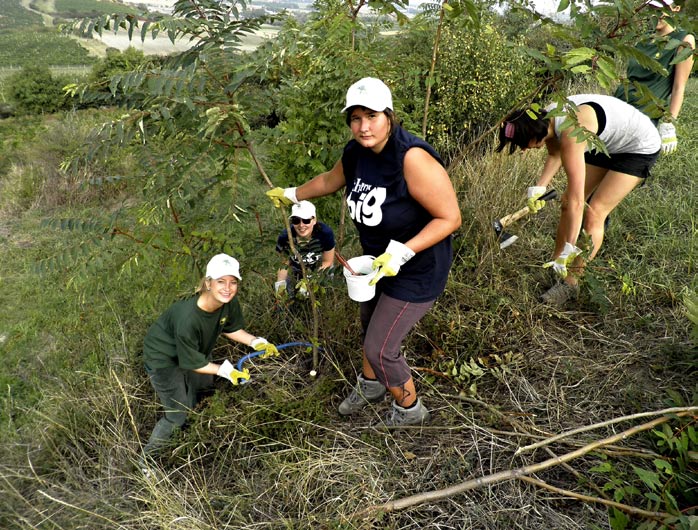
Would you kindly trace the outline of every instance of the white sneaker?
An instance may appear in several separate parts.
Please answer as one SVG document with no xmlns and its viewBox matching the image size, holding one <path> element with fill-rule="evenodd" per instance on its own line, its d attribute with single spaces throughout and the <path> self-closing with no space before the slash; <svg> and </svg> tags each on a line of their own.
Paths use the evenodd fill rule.
<svg viewBox="0 0 698 530">
<path fill-rule="evenodd" d="M 557 307 L 561 307 L 570 300 L 574 300 L 578 297 L 579 291 L 579 286 L 561 282 L 552 287 L 541 296 L 541 301 L 550 305 Z"/>
<path fill-rule="evenodd" d="M 409 425 L 417 425 L 429 422 L 431 416 L 429 410 L 422 404 L 421 399 L 418 399 L 416 405 L 407 409 L 400 406 L 393 401 L 392 409 L 387 414 L 383 420 L 382 424 L 389 427 L 393 427 Z"/>
<path fill-rule="evenodd" d="M 352 415 L 364 408 L 367 404 L 382 401 L 386 393 L 386 389 L 384 385 L 378 381 L 367 380 L 359 374 L 356 385 L 352 390 L 348 397 L 343 400 L 338 409 L 339 413 L 344 416 Z"/>
</svg>

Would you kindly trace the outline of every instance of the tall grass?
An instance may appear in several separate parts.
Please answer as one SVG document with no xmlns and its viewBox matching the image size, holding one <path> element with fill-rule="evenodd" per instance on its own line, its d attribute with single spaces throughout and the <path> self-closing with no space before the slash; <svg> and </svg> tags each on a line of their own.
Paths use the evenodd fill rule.
<svg viewBox="0 0 698 530">
<path fill-rule="evenodd" d="M 178 295 L 195 286 L 196 276 L 176 277 L 168 270 L 134 266 L 130 275 L 118 262 L 119 249 L 132 243 L 115 240 L 112 251 L 100 257 L 108 274 L 87 277 L 67 268 L 39 275 L 32 270 L 33 262 L 71 246 L 61 233 L 41 228 L 45 215 L 97 218 L 124 201 L 138 201 L 137 182 L 96 193 L 64 179 L 55 169 L 58 155 L 85 132 L 69 116 L 34 129 L 28 140 L 2 150 L 13 162 L 1 166 L 0 238 L 4 251 L 0 256 L 0 338 L 0 400 L 0 528 L 180 529 L 271 528 L 467 528 L 584 529 L 609 527 L 605 508 L 547 494 L 526 483 L 511 481 L 401 511 L 370 517 L 356 517 L 366 507 L 549 458 L 549 452 L 515 456 L 515 449 L 549 434 L 631 413 L 657 409 L 676 399 L 695 400 L 696 352 L 681 302 L 684 289 L 696 289 L 696 194 L 698 92 L 692 79 L 679 128 L 680 152 L 660 160 L 648 185 L 633 192 L 614 213 L 602 252 L 589 268 L 589 280 L 578 303 L 559 311 L 538 303 L 537 297 L 554 279 L 540 266 L 551 254 L 559 207 L 555 202 L 511 228 L 520 239 L 504 252 L 497 247 L 491 221 L 518 208 L 541 167 L 543 153 L 501 154 L 469 155 L 450 172 L 462 206 L 464 223 L 455 240 L 456 259 L 446 292 L 404 345 L 420 389 L 435 418 L 430 426 L 395 433 L 370 427 L 390 405 L 382 402 L 353 420 L 340 420 L 335 409 L 361 368 L 357 306 L 347 299 L 341 277 L 329 280 L 320 298 L 322 359 L 319 378 L 309 378 L 309 353 L 299 349 L 252 365 L 252 382 L 234 388 L 221 379 L 214 395 L 192 413 L 189 424 L 157 462 L 155 477 L 144 478 L 134 464 L 160 410 L 140 363 L 139 346 L 149 323 Z M 308 315 L 274 311 L 271 286 L 277 260 L 272 242 L 281 225 L 273 207 L 259 206 L 263 240 L 255 223 L 241 223 L 239 229 L 258 247 L 254 254 L 240 256 L 245 282 L 240 294 L 250 329 L 278 343 L 309 338 Z M 651 439 L 639 437 L 610 452 L 593 454 L 538 476 L 548 482 L 596 496 L 604 481 L 591 467 L 611 460 L 621 469 L 637 464 L 651 447 Z M 221 343 L 214 356 L 237 360 L 246 351 Z M 251 181 L 240 199 L 262 193 L 262 186 Z M 571 447 L 562 442 L 549 449 L 559 455 Z M 594 439 L 591 433 L 571 443 L 573 447 Z"/>
</svg>

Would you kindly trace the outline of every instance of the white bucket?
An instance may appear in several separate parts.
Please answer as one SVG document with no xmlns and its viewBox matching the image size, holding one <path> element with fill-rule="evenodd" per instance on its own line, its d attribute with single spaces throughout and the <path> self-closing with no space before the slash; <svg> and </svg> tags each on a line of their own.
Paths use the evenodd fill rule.
<svg viewBox="0 0 698 530">
<path fill-rule="evenodd" d="M 369 285 L 369 282 L 377 275 L 377 270 L 372 269 L 372 264 L 375 258 L 372 256 L 365 255 L 352 258 L 348 260 L 348 264 L 357 275 L 353 275 L 345 266 L 343 272 L 346 279 L 349 297 L 353 300 L 359 302 L 363 302 L 371 300 L 375 294 L 375 285 Z"/>
</svg>

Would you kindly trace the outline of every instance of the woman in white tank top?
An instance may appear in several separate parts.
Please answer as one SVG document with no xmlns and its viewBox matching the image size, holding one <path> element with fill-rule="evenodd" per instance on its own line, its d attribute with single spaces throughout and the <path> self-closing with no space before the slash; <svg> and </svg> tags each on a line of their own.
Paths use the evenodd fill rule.
<svg viewBox="0 0 698 530">
<path fill-rule="evenodd" d="M 504 121 L 500 129 L 498 152 L 509 144 L 509 152 L 513 153 L 517 147 L 522 150 L 546 147 L 548 155 L 536 184 L 528 189 L 529 209 L 534 213 L 544 204 L 539 198 L 560 169 L 564 169 L 567 176 L 567 188 L 562 197 L 560 218 L 552 260 L 542 266 L 551 268 L 563 279 L 541 296 L 544 302 L 559 306 L 577 295 L 579 279 L 583 273 L 584 261 L 576 244 L 582 228 L 591 236 L 593 248 L 587 259 L 592 260 L 603 243 L 605 220 L 614 208 L 647 177 L 660 152 L 661 142 L 658 131 L 648 117 L 630 105 L 612 96 L 589 94 L 583 94 L 568 97 L 564 105 L 552 104 L 544 110 L 528 109 L 512 112 Z"/>
</svg>

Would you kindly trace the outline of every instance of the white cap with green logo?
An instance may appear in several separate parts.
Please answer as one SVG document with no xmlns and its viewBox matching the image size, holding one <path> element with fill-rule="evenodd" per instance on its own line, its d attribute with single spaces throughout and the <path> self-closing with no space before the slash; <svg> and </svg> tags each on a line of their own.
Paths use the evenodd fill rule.
<svg viewBox="0 0 698 530">
<path fill-rule="evenodd" d="M 382 112 L 386 109 L 393 110 L 393 105 L 391 91 L 382 81 L 376 78 L 366 77 L 358 81 L 349 87 L 346 96 L 346 103 L 341 112 L 345 112 L 352 107 L 359 106 L 364 107 L 377 112 Z"/>
<path fill-rule="evenodd" d="M 226 254 L 216 254 L 208 263 L 206 269 L 206 277 L 214 280 L 229 275 L 233 276 L 241 280 L 239 269 L 240 268 L 239 263 L 236 259 Z"/>
</svg>

